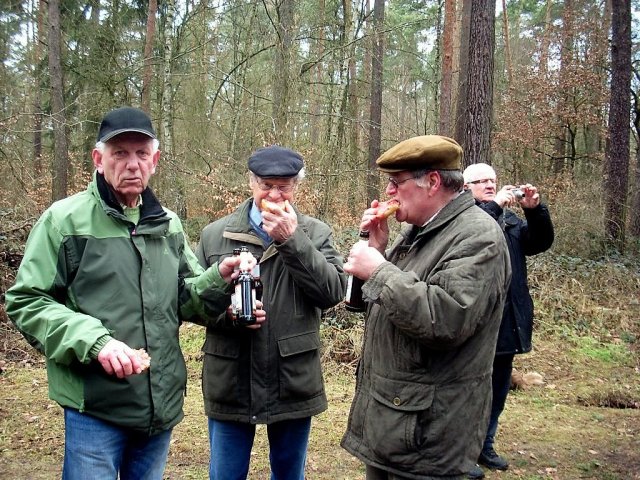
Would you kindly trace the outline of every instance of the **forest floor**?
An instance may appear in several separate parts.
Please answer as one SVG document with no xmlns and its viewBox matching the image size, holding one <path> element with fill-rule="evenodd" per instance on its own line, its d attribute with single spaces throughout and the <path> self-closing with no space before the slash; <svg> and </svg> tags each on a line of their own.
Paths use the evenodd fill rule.
<svg viewBox="0 0 640 480">
<path fill-rule="evenodd" d="M 595 261 L 545 254 L 529 264 L 529 276 L 537 314 L 533 352 L 516 357 L 515 366 L 520 372 L 536 372 L 543 376 L 544 384 L 510 392 L 496 441 L 496 450 L 511 462 L 506 472 L 486 472 L 487 480 L 569 480 L 582 479 L 605 480 L 640 480 L 640 259 L 631 262 Z M 47 379 L 43 360 L 9 324 L 0 301 L 0 479 L 60 479 L 64 443 L 62 409 L 47 398 Z M 323 327 L 323 363 L 330 409 L 313 419 L 306 478 L 313 480 L 363 480 L 363 464 L 340 447 L 354 390 L 354 373 L 362 332 L 362 318 L 345 313 L 343 307 L 337 307 L 327 315 Z M 181 327 L 181 340 L 189 374 L 184 419 L 174 430 L 165 479 L 207 479 L 208 440 L 200 383 L 204 329 L 187 323 Z M 268 449 L 265 429 L 259 426 L 252 454 L 250 479 L 269 480 Z M 0 259 L 0 295 L 10 283 L 19 257 L 6 256 Z"/>
<path fill-rule="evenodd" d="M 580 343 L 574 344 L 558 338 L 538 338 L 533 353 L 517 357 L 516 366 L 522 372 L 536 371 L 543 376 L 545 384 L 511 392 L 502 418 L 496 449 L 510 460 L 511 466 L 507 472 L 487 472 L 487 479 L 561 479 L 640 480 L 640 372 L 637 356 L 626 355 L 622 349 Z M 0 381 L 0 479 L 59 479 L 63 453 L 62 409 L 47 399 L 47 379 L 42 359 L 26 353 L 22 359 L 3 359 Z M 355 480 L 364 478 L 363 465 L 338 445 L 345 428 L 354 387 L 353 366 L 328 359 L 325 363 L 325 375 L 330 409 L 314 419 L 307 463 L 307 479 Z M 202 328 L 188 325 L 183 327 L 182 336 L 189 369 L 189 381 L 184 420 L 175 428 L 165 478 L 170 479 L 207 479 L 208 443 L 200 386 Z M 264 428 L 259 427 L 253 454 L 250 479 L 269 479 L 268 450 Z"/>
</svg>

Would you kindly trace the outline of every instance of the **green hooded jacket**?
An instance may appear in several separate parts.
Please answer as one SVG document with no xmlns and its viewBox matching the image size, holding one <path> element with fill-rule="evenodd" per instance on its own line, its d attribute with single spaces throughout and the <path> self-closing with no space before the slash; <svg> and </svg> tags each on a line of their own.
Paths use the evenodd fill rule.
<svg viewBox="0 0 640 480">
<path fill-rule="evenodd" d="M 115 424 L 150 434 L 171 428 L 181 420 L 186 383 L 186 369 L 178 339 L 178 329 L 182 319 L 201 323 L 223 311 L 229 303 L 229 289 L 215 266 L 204 272 L 189 246 L 178 217 L 161 206 L 149 188 L 143 192 L 138 225 L 128 220 L 102 175 L 96 173 L 87 190 L 57 202 L 45 211 L 31 231 L 15 283 L 6 293 L 6 310 L 9 317 L 30 343 L 46 356 L 50 398 L 64 407 L 70 407 Z M 152 358 L 148 371 L 120 379 L 106 373 L 96 359 L 99 352 L 112 337 L 135 349 L 144 348 Z"/>
</svg>

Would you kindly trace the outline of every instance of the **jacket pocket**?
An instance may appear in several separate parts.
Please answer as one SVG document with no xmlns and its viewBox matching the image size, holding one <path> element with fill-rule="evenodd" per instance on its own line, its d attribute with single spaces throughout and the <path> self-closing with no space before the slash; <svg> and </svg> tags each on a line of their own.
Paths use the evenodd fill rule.
<svg viewBox="0 0 640 480">
<path fill-rule="evenodd" d="M 240 389 L 243 383 L 239 377 L 240 353 L 240 346 L 237 340 L 223 335 L 212 335 L 208 333 L 202 349 L 205 354 L 203 368 L 202 385 L 205 401 L 225 405 L 247 406 L 248 402 L 248 395 L 243 395 Z"/>
<path fill-rule="evenodd" d="M 435 388 L 430 385 L 385 378 L 374 373 L 371 379 L 371 395 L 373 399 L 366 413 L 364 435 L 372 451 L 382 460 L 394 463 L 406 460 L 408 454 L 418 451 L 418 445 L 423 444 L 423 439 L 417 437 L 424 435 L 423 428 L 418 426 L 418 418 L 422 420 L 432 407 Z"/>
<path fill-rule="evenodd" d="M 320 360 L 320 342 L 318 334 L 314 331 L 278 339 L 278 347 L 280 356 L 279 375 L 280 400 L 303 400 L 317 396 L 323 392 L 323 381 Z"/>
</svg>

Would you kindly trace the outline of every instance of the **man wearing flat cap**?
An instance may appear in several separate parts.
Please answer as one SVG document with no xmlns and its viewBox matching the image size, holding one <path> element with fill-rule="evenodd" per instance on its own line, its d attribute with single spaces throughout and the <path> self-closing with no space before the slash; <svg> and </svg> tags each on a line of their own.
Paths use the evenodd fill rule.
<svg viewBox="0 0 640 480">
<path fill-rule="evenodd" d="M 303 214 L 293 206 L 298 186 L 304 175 L 303 159 L 297 152 L 276 145 L 255 150 L 248 160 L 249 180 L 252 195 L 232 213 L 204 228 L 196 254 L 203 267 L 214 264 L 244 245 L 258 258 L 266 321 L 240 327 L 229 314 L 220 315 L 217 322 L 209 324 L 204 346 L 203 391 L 210 436 L 210 480 L 242 479 L 247 477 L 256 424 L 266 424 L 270 448 L 271 480 L 303 480 L 311 417 L 325 410 L 327 403 L 320 361 L 320 342 L 319 329 L 322 310 L 332 307 L 343 299 L 346 281 L 341 257 L 333 245 L 331 228 L 321 221 Z"/>
<path fill-rule="evenodd" d="M 96 169 L 87 190 L 54 203 L 45 211 L 31 231 L 15 284 L 6 292 L 6 312 L 25 338 L 46 357 L 50 398 L 64 407 L 65 449 L 62 476 L 65 480 L 106 479 L 135 479 L 162 480 L 172 429 L 183 417 L 182 407 L 186 384 L 186 368 L 178 340 L 178 326 L 185 319 L 203 324 L 227 308 L 230 286 L 239 258 L 230 258 L 203 270 L 186 240 L 179 218 L 172 212 L 163 208 L 147 184 L 159 161 L 158 142 L 149 117 L 142 110 L 125 106 L 107 113 L 101 123 L 92 158 Z M 264 311 L 255 312 L 263 319 Z"/>
<path fill-rule="evenodd" d="M 360 229 L 369 232 L 368 242 L 358 242 L 350 251 L 345 271 L 365 281 L 362 288 L 367 305 L 362 353 L 358 369 L 356 390 L 342 446 L 365 463 L 367 480 L 392 479 L 463 479 L 475 464 L 484 438 L 490 408 L 491 370 L 497 335 L 507 288 L 511 273 L 508 253 L 503 234 L 495 221 L 476 206 L 470 192 L 462 192 L 463 178 L 460 168 L 462 149 L 454 140 L 443 136 L 427 135 L 408 139 L 391 148 L 377 159 L 378 168 L 388 176 L 386 194 L 400 204 L 395 219 L 408 224 L 387 250 L 389 231 L 387 220 L 378 215 L 384 204 L 375 200 L 363 214 Z"/>
</svg>

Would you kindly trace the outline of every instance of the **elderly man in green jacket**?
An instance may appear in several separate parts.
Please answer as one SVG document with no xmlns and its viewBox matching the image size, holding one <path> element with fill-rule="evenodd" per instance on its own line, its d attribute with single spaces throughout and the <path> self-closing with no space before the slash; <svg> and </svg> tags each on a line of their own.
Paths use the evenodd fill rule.
<svg viewBox="0 0 640 480">
<path fill-rule="evenodd" d="M 356 390 L 342 446 L 365 463 L 367 480 L 392 479 L 463 479 L 476 462 L 486 430 L 491 401 L 491 371 L 499 325 L 511 272 L 508 253 L 503 234 L 496 222 L 477 207 L 470 193 L 461 191 L 464 183 L 460 167 L 462 149 L 455 141 L 446 137 L 428 135 L 408 139 L 391 148 L 376 161 L 379 169 L 389 175 L 386 193 L 401 205 L 395 214 L 397 220 L 408 224 L 388 250 L 389 230 L 387 220 L 377 214 L 385 206 L 376 200 L 363 214 L 361 229 L 369 232 L 369 241 L 356 243 L 351 250 L 344 270 L 366 281 L 361 289 L 368 303 L 362 354 L 358 369 Z"/>
<path fill-rule="evenodd" d="M 46 356 L 50 398 L 64 407 L 65 445 L 63 480 L 109 479 L 162 480 L 172 429 L 183 417 L 182 408 L 186 385 L 186 368 L 177 337 L 182 319 L 203 323 L 225 309 L 230 300 L 230 284 L 239 258 L 228 258 L 203 271 L 190 248 L 178 217 L 161 205 L 147 184 L 158 163 L 160 152 L 150 118 L 140 109 L 122 107 L 105 114 L 92 155 L 96 171 L 88 189 L 55 203 L 45 211 L 31 231 L 15 284 L 6 293 L 6 312 L 28 341 Z M 261 320 L 265 312 L 257 311 Z"/>
<path fill-rule="evenodd" d="M 293 206 L 298 185 L 304 174 L 302 157 L 295 151 L 275 145 L 256 150 L 248 160 L 249 184 L 253 194 L 231 214 L 205 227 L 196 254 L 203 267 L 215 264 L 241 246 L 246 246 L 259 261 L 266 321 L 247 326 L 238 325 L 227 315 L 221 315 L 217 322 L 208 325 L 204 348 L 203 387 L 205 410 L 208 417 L 211 453 L 210 476 L 212 480 L 242 479 L 247 477 L 256 424 L 266 424 L 270 448 L 271 480 L 304 480 L 304 469 L 311 418 L 328 407 L 321 370 L 319 330 L 322 310 L 334 306 L 343 299 L 346 281 L 342 266 L 342 258 L 333 245 L 331 228 L 321 221 L 303 214 Z"/>
</svg>

